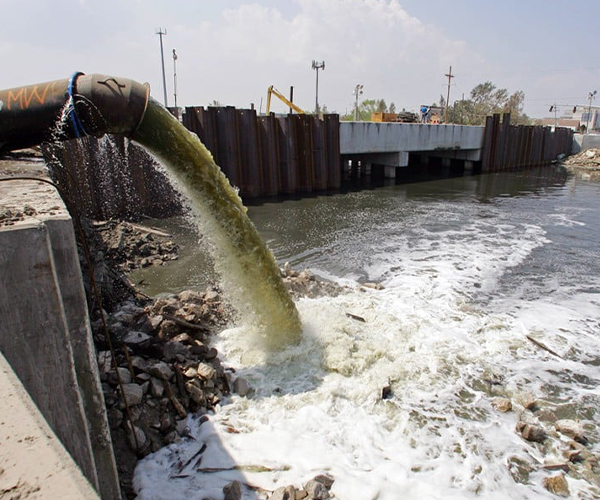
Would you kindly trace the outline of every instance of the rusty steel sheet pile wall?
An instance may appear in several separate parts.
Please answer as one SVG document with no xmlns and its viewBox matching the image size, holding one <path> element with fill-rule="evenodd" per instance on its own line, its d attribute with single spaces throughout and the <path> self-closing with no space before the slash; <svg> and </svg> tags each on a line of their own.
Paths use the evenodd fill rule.
<svg viewBox="0 0 600 500">
<path fill-rule="evenodd" d="M 487 117 L 485 127 L 482 157 L 482 172 L 491 172 L 538 166 L 549 164 L 562 154 L 570 155 L 573 141 L 573 131 L 566 128 L 557 128 L 553 132 L 550 127 L 534 126 L 510 125 L 510 113 L 506 113 L 501 116 L 497 114 Z"/>
<path fill-rule="evenodd" d="M 104 220 L 112 218 L 134 219 L 141 216 L 156 217 L 166 217 L 180 212 L 182 207 L 180 197 L 172 187 L 165 174 L 159 169 L 156 161 L 142 148 L 120 135 L 108 135 L 100 140 L 90 137 L 53 144 L 44 144 L 42 148 L 46 162 L 50 168 L 51 177 L 61 188 L 68 198 L 77 204 L 82 215 L 90 218 Z"/>
<path fill-rule="evenodd" d="M 241 109 L 230 107 L 186 107 L 182 124 L 197 135 L 213 155 L 215 160 L 233 185 L 239 188 L 241 196 L 249 198 L 285 194 L 308 193 L 330 189 L 338 189 L 341 185 L 341 168 L 339 146 L 339 115 L 324 115 L 323 120 L 311 115 L 294 114 L 258 116 L 255 110 Z"/>
</svg>

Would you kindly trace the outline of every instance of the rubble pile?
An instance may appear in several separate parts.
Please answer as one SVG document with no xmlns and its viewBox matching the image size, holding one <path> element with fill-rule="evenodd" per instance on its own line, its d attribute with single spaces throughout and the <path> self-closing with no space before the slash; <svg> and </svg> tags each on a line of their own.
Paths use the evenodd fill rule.
<svg viewBox="0 0 600 500">
<path fill-rule="evenodd" d="M 94 222 L 93 226 L 97 231 L 106 248 L 107 257 L 123 272 L 127 272 L 139 268 L 155 265 L 163 265 L 178 258 L 178 247 L 168 234 L 158 230 L 122 221 L 111 220 L 99 222 Z"/>
<path fill-rule="evenodd" d="M 177 247 L 167 236 L 156 231 L 148 232 L 129 223 L 108 221 L 85 224 L 86 237 L 91 248 L 91 260 L 103 294 L 104 322 L 91 299 L 92 329 L 98 356 L 98 364 L 121 485 L 125 498 L 135 498 L 132 486 L 133 472 L 138 460 L 162 447 L 188 437 L 186 418 L 189 412 L 206 419 L 206 414 L 214 411 L 223 398 L 232 392 L 244 397 L 252 395 L 252 388 L 245 379 L 235 376 L 234 370 L 223 366 L 214 347 L 210 347 L 210 337 L 223 329 L 233 318 L 233 312 L 223 299 L 219 289 L 211 286 L 204 292 L 190 290 L 153 299 L 144 298 L 137 294 L 123 273 L 138 266 L 163 264 L 176 258 Z M 287 264 L 281 270 L 283 281 L 294 297 L 329 295 L 334 296 L 343 292 L 346 288 L 330 283 L 319 282 L 309 271 L 297 272 Z M 329 498 L 327 488 L 316 486 L 314 494 L 304 488 L 295 491 L 291 485 L 285 492 L 277 490 L 272 498 Z"/>
<path fill-rule="evenodd" d="M 570 493 L 567 479 L 576 481 L 583 480 L 590 482 L 600 488 L 600 455 L 594 452 L 595 445 L 598 441 L 598 430 L 589 422 L 581 422 L 568 418 L 560 418 L 562 413 L 569 413 L 567 408 L 556 407 L 552 409 L 544 405 L 543 401 L 538 401 L 531 394 L 518 397 L 497 397 L 490 401 L 495 410 L 504 414 L 516 410 L 517 420 L 515 431 L 532 447 L 529 460 L 522 455 L 510 457 L 508 461 L 508 467 L 514 481 L 529 485 L 531 475 L 537 471 L 544 471 L 543 485 L 550 493 L 567 498 Z"/>
<path fill-rule="evenodd" d="M 93 325 L 93 333 L 98 349 L 98 365 L 121 481 L 125 492 L 130 492 L 133 470 L 138 459 L 180 439 L 186 434 L 185 419 L 189 412 L 202 414 L 212 411 L 233 386 L 244 396 L 249 389 L 245 380 L 233 379 L 233 371 L 222 366 L 215 349 L 207 345 L 208 336 L 222 327 L 230 319 L 218 290 L 210 289 L 203 293 L 189 291 L 152 301 L 144 307 L 134 300 L 126 300 L 106 316 L 107 329 L 112 340 L 115 356 L 110 351 L 102 321 L 97 319 Z"/>
<path fill-rule="evenodd" d="M 567 169 L 578 172 L 600 172 L 600 149 L 589 149 L 582 152 L 568 157 L 563 163 Z"/>
<path fill-rule="evenodd" d="M 321 296 L 337 296 L 348 289 L 332 282 L 325 282 L 317 280 L 315 276 L 307 270 L 299 272 L 291 268 L 290 264 L 287 261 L 280 270 L 284 284 L 293 298 L 307 297 L 314 298 Z"/>
</svg>

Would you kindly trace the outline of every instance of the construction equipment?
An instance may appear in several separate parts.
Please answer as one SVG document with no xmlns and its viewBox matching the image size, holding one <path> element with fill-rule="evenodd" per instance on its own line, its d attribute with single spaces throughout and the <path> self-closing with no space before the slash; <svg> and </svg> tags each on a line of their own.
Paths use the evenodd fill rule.
<svg viewBox="0 0 600 500">
<path fill-rule="evenodd" d="M 282 102 L 300 114 L 305 114 L 305 112 L 288 99 L 272 85 L 268 88 L 267 97 L 266 110 L 266 114 L 270 114 L 270 110 L 271 96 L 272 94 L 279 98 Z"/>
<path fill-rule="evenodd" d="M 387 113 L 383 112 L 371 113 L 371 122 L 385 122 L 408 123 L 415 123 L 418 121 L 418 117 L 414 112 L 404 112 L 397 113 Z"/>
</svg>

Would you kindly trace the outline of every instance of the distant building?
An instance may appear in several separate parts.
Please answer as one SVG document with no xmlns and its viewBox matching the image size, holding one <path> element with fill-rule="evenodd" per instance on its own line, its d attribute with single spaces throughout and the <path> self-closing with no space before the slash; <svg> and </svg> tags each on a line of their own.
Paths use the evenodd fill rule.
<svg viewBox="0 0 600 500">
<path fill-rule="evenodd" d="M 588 113 L 589 107 L 587 106 L 577 106 L 572 116 L 574 119 L 578 119 L 580 123 L 580 127 L 587 127 L 589 120 L 589 132 L 600 132 L 600 109 L 596 108 L 592 108 Z"/>
<path fill-rule="evenodd" d="M 554 128 L 555 126 L 560 127 L 569 128 L 575 131 L 579 130 L 580 124 L 580 120 L 576 119 L 566 118 L 559 118 L 555 120 L 554 118 L 544 118 L 540 120 L 542 125 L 547 126 Z"/>
<path fill-rule="evenodd" d="M 588 113 L 589 107 L 581 105 L 582 106 L 576 106 L 574 111 L 570 113 L 566 113 L 560 118 L 547 117 L 540 120 L 541 124 L 552 127 L 556 126 L 561 127 L 569 128 L 576 131 L 586 130 L 589 121 L 589 132 L 600 132 L 600 108 L 593 108 Z"/>
</svg>

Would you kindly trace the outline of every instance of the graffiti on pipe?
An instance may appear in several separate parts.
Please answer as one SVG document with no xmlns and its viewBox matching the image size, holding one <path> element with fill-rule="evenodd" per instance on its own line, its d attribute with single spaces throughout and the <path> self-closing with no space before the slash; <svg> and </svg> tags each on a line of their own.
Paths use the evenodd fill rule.
<svg viewBox="0 0 600 500">
<path fill-rule="evenodd" d="M 44 104 L 49 91 L 54 88 L 57 82 L 47 82 L 49 83 L 9 90 L 6 105 L 8 111 L 12 110 L 14 107 L 21 110 L 28 109 L 35 98 L 35 104 L 43 105 Z M 4 106 L 0 104 L 0 112 Z"/>
</svg>

